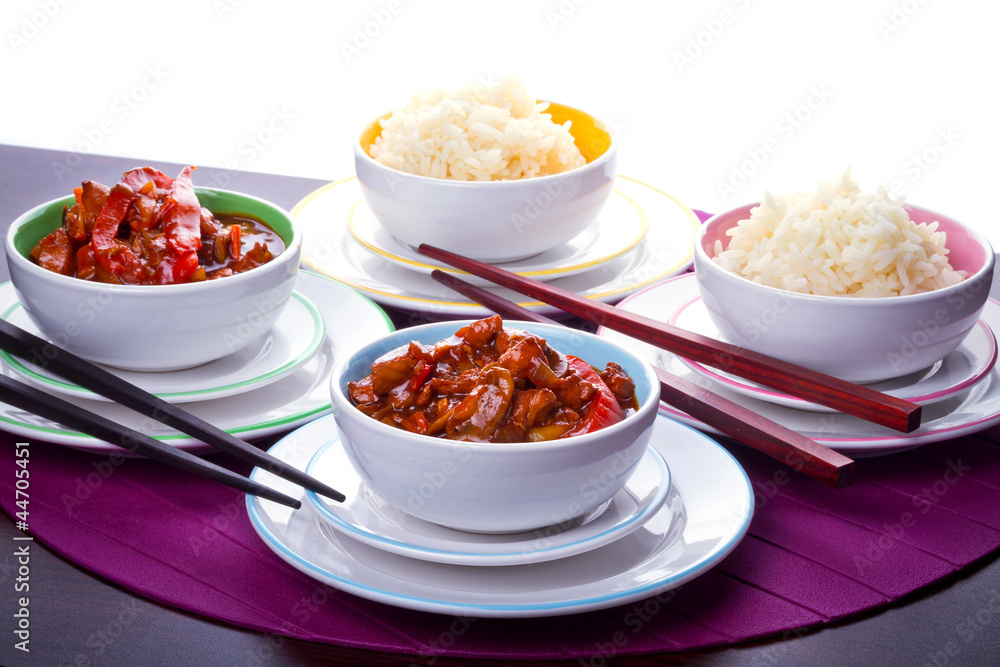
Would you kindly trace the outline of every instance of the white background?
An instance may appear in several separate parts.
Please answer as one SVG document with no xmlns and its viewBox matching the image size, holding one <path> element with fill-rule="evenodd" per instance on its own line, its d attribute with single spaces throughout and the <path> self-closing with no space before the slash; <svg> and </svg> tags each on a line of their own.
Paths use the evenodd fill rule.
<svg viewBox="0 0 1000 667">
<path fill-rule="evenodd" d="M 607 121 L 621 141 L 619 171 L 670 192 L 692 207 L 713 212 L 759 199 L 764 190 L 810 188 L 849 167 L 866 191 L 883 184 L 907 195 L 907 201 L 944 212 L 981 229 L 1000 247 L 1000 226 L 995 224 L 1000 64 L 997 35 L 1000 4 L 968 0 L 712 1 L 567 0 L 490 2 L 419 0 L 328 2 L 245 0 L 179 0 L 161 3 L 66 0 L 5 0 L 0 15 L 0 143 L 55 148 L 70 166 L 78 153 L 96 153 L 299 176 L 336 180 L 353 174 L 351 144 L 365 123 L 427 87 L 518 75 L 535 96 L 582 107 Z"/>
</svg>

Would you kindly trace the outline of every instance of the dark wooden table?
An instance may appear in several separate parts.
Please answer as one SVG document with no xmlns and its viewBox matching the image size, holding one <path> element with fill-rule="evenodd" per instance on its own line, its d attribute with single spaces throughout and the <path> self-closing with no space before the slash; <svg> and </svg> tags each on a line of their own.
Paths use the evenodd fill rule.
<svg viewBox="0 0 1000 667">
<path fill-rule="evenodd" d="M 17 563 L 13 538 L 21 534 L 5 514 L 0 520 L 0 665 L 69 666 L 277 665 L 498 665 L 510 662 L 455 660 L 368 652 L 268 635 L 229 626 L 146 600 L 74 565 L 35 542 L 30 556 L 31 638 L 29 654 L 14 649 Z M 819 629 L 788 633 L 768 640 L 711 651 L 587 661 L 574 660 L 523 664 L 570 665 L 627 664 L 632 665 L 692 664 L 731 665 L 1000 665 L 1000 554 L 994 553 L 961 573 L 876 612 Z M 115 183 L 124 170 L 144 163 L 175 173 L 181 165 L 65 153 L 0 145 L 0 224 L 4 229 L 18 215 L 36 204 L 67 194 L 85 178 Z M 196 182 L 248 192 L 289 208 L 324 181 L 201 168 Z M 408 321 L 408 314 L 387 309 L 400 327 Z M 5 259 L 0 262 L 0 281 L 9 280 Z"/>
</svg>

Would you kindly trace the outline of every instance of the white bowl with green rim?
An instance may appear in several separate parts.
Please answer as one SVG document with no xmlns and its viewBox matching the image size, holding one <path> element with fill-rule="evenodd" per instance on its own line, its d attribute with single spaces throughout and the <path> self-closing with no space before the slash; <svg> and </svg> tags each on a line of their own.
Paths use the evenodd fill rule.
<svg viewBox="0 0 1000 667">
<path fill-rule="evenodd" d="M 63 209 L 76 201 L 73 196 L 52 200 L 25 212 L 10 225 L 4 244 L 11 278 L 19 300 L 31 319 L 50 342 L 94 362 L 137 371 L 162 371 L 193 367 L 236 352 L 267 333 L 285 307 L 294 289 L 301 253 L 301 230 L 284 208 L 243 193 L 196 187 L 195 191 L 202 206 L 219 215 L 243 214 L 262 221 L 280 236 L 287 248 L 270 262 L 246 272 L 215 280 L 173 285 L 121 285 L 87 281 L 46 270 L 29 259 L 30 250 L 37 242 L 62 224 Z M 32 362 L 44 368 L 45 350 Z"/>
</svg>

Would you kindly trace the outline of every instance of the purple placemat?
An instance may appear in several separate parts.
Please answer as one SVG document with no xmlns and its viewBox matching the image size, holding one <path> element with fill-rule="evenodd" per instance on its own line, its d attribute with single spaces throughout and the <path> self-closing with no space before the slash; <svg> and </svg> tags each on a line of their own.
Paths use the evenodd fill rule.
<svg viewBox="0 0 1000 667">
<path fill-rule="evenodd" d="M 754 484 L 757 507 L 747 538 L 719 566 L 680 589 L 641 602 L 587 614 L 541 619 L 465 619 L 394 608 L 342 593 L 306 577 L 277 558 L 256 535 L 246 515 L 244 497 L 236 491 L 190 477 L 151 461 L 90 454 L 42 442 L 30 442 L 31 499 L 30 530 L 35 538 L 73 562 L 152 600 L 258 631 L 352 647 L 420 655 L 535 659 L 595 657 L 710 648 L 822 624 L 884 605 L 948 575 L 1000 547 L 1000 427 L 990 431 L 882 458 L 858 460 L 858 483 L 844 490 L 832 490 L 740 445 L 730 447 Z M 0 433 L 4 455 L 0 461 L 0 506 L 14 516 L 15 443 L 24 439 Z M 248 467 L 223 454 L 210 458 L 245 475 Z"/>
<path fill-rule="evenodd" d="M 178 473 L 150 461 L 89 454 L 42 442 L 30 443 L 31 491 L 30 530 L 34 537 L 71 561 L 152 600 L 253 630 L 351 647 L 416 655 L 523 659 L 592 658 L 715 647 L 819 625 L 879 607 L 957 571 L 1000 546 L 1000 427 L 986 432 L 892 456 L 858 461 L 858 483 L 841 491 L 829 489 L 737 444 L 731 447 L 753 484 L 757 509 L 747 537 L 717 568 L 681 588 L 648 600 L 608 610 L 558 618 L 515 620 L 457 618 L 393 608 L 340 592 L 306 577 L 280 560 L 260 540 L 247 519 L 243 494 Z M 10 454 L 0 461 L 0 507 L 14 516 L 15 442 L 23 440 L 0 432 L 0 441 Z M 211 459 L 245 475 L 250 468 L 223 454 Z M 711 214 L 694 211 L 703 222 Z"/>
</svg>

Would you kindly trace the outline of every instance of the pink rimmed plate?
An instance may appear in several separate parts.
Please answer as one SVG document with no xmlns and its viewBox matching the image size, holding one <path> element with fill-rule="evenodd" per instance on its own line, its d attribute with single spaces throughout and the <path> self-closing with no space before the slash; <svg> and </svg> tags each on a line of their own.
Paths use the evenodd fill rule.
<svg viewBox="0 0 1000 667">
<path fill-rule="evenodd" d="M 921 426 L 912 432 L 902 433 L 843 413 L 825 413 L 788 407 L 740 394 L 718 382 L 695 372 L 676 355 L 602 327 L 597 335 L 613 338 L 655 365 L 744 406 L 763 416 L 803 435 L 854 458 L 891 454 L 980 431 L 1000 423 L 1000 370 L 995 365 L 981 381 L 942 400 L 924 406 Z M 692 274 L 684 274 L 659 283 L 638 292 L 618 304 L 619 308 L 666 322 L 674 312 L 698 296 L 697 278 Z M 672 406 L 661 403 L 660 413 L 706 432 L 717 434 L 716 430 Z M 1000 302 L 989 299 L 980 318 L 993 331 L 1000 327 Z"/>
<path fill-rule="evenodd" d="M 930 405 L 953 397 L 982 381 L 993 369 L 997 359 L 997 344 L 993 329 L 981 318 L 959 347 L 943 359 L 931 366 L 907 375 L 867 385 L 873 389 L 898 398 L 923 405 Z M 729 390 L 757 399 L 797 409 L 821 412 L 836 412 L 831 408 L 813 403 L 687 359 L 680 360 L 692 370 Z M 717 339 L 725 339 L 712 321 L 704 302 L 700 296 L 695 296 L 678 307 L 667 320 L 670 324 Z"/>
</svg>

